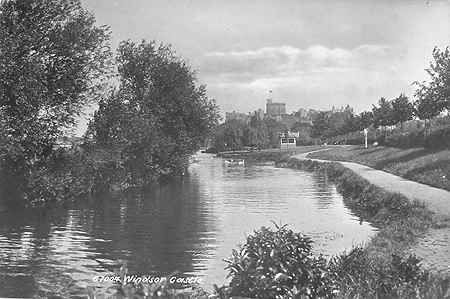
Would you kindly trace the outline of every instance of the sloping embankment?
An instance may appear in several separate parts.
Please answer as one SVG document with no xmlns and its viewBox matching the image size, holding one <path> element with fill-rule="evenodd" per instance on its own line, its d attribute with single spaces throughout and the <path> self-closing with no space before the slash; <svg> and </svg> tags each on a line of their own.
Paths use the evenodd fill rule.
<svg viewBox="0 0 450 299">
<path fill-rule="evenodd" d="M 339 191 L 343 194 L 345 202 L 355 213 L 379 227 L 380 231 L 372 241 L 367 249 L 376 255 L 388 257 L 395 254 L 413 253 L 422 259 L 422 264 L 428 269 L 446 275 L 450 275 L 450 260 L 449 243 L 450 237 L 448 210 L 445 199 L 449 199 L 441 194 L 448 191 L 438 189 L 435 195 L 435 201 L 430 204 L 433 196 L 423 197 L 411 196 L 411 184 L 419 184 L 414 182 L 409 182 L 387 173 L 384 178 L 382 171 L 375 170 L 365 166 L 353 163 L 306 159 L 306 153 L 281 160 L 276 164 L 280 166 L 312 171 L 317 170 L 326 171 L 328 176 L 335 182 Z M 424 188 L 437 189 L 420 184 L 419 189 Z M 380 172 L 375 174 L 371 171 Z"/>
</svg>

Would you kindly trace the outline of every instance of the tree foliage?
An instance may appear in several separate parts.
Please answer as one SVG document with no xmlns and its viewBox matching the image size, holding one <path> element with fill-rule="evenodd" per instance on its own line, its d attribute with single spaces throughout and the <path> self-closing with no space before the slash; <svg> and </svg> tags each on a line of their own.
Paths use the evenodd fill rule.
<svg viewBox="0 0 450 299">
<path fill-rule="evenodd" d="M 338 135 L 357 130 L 359 120 L 354 114 L 353 109 L 348 105 L 339 109 L 334 109 L 330 111 L 321 111 L 317 114 L 315 116 L 312 121 L 312 136 L 315 137 L 325 138 Z"/>
<path fill-rule="evenodd" d="M 189 156 L 200 147 L 218 121 L 217 107 L 212 99 L 207 98 L 205 86 L 196 84 L 195 74 L 183 60 L 175 55 L 170 46 L 158 45 L 154 42 L 147 42 L 135 43 L 131 41 L 124 41 L 119 45 L 117 57 L 120 84 L 118 88 L 112 95 L 102 102 L 91 123 L 87 135 L 97 147 L 106 148 L 117 153 L 117 157 L 130 175 L 129 181 L 135 184 L 142 184 L 153 180 L 163 174 L 178 174 L 184 171 Z"/>
<path fill-rule="evenodd" d="M 400 94 L 400 96 L 392 100 L 393 118 L 394 123 L 400 123 L 403 127 L 403 123 L 409 120 L 413 119 L 414 113 L 414 106 L 408 99 L 404 94 Z"/>
<path fill-rule="evenodd" d="M 417 99 L 414 104 L 415 104 L 416 115 L 426 123 L 426 128 L 424 133 L 427 134 L 430 122 L 428 121 L 437 116 L 442 112 L 450 109 L 450 50 L 447 46 L 444 51 L 437 48 L 433 48 L 433 59 L 435 60 L 430 63 L 430 68 L 426 70 L 430 77 L 430 82 L 415 82 L 418 87 L 415 94 Z"/>
<path fill-rule="evenodd" d="M 224 123 L 217 127 L 214 136 L 214 142 L 213 146 L 216 151 L 237 150 L 244 148 L 246 146 L 255 146 L 261 148 L 272 148 L 278 146 L 279 142 L 279 134 L 288 130 L 286 125 L 273 119 L 267 119 L 258 120 L 254 119 L 247 123 L 237 120 L 231 120 Z"/>
<path fill-rule="evenodd" d="M 430 62 L 430 67 L 426 70 L 430 77 L 430 81 L 428 82 L 416 83 L 419 87 L 416 93 L 418 100 L 417 105 L 421 112 L 421 116 L 425 119 L 435 116 L 445 110 L 450 110 L 450 50 L 448 47 L 443 50 L 436 48 L 434 48 L 432 53 L 434 61 Z"/>
<path fill-rule="evenodd" d="M 232 296 L 242 296 L 252 298 L 332 298 L 336 289 L 333 274 L 328 271 L 328 262 L 321 256 L 314 256 L 312 252 L 312 240 L 308 237 L 292 231 L 284 226 L 278 227 L 274 230 L 263 226 L 252 235 L 248 236 L 245 244 L 238 250 L 234 250 L 231 258 L 227 260 L 230 282 L 230 292 Z"/>
<path fill-rule="evenodd" d="M 359 130 L 367 129 L 368 128 L 373 124 L 373 115 L 372 111 L 364 111 L 359 114 Z"/>
<path fill-rule="evenodd" d="M 378 107 L 374 105 L 373 106 L 372 110 L 374 121 L 374 125 L 376 128 L 381 126 L 382 127 L 390 126 L 395 124 L 394 115 L 394 110 L 391 101 L 389 101 L 382 97 L 379 101 L 378 103 Z"/>
<path fill-rule="evenodd" d="M 312 137 L 319 137 L 324 135 L 329 129 L 328 117 L 328 113 L 323 111 L 320 111 L 315 117 L 312 121 L 313 126 L 312 127 Z"/>
<path fill-rule="evenodd" d="M 74 124 L 77 116 L 86 103 L 98 98 L 105 82 L 110 54 L 109 44 L 109 32 L 106 27 L 96 27 L 94 17 L 81 6 L 80 1 L 72 0 L 47 0 L 25 1 L 0 1 L 0 102 L 1 134 L 0 155 L 2 170 L 26 177 L 30 169 L 47 158 L 52 152 L 52 148 L 57 138 L 64 129 Z"/>
</svg>

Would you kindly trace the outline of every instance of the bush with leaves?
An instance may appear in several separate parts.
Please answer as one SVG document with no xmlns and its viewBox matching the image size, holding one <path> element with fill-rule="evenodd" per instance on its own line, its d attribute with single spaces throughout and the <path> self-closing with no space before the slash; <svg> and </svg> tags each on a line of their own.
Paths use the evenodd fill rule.
<svg viewBox="0 0 450 299">
<path fill-rule="evenodd" d="M 243 296 L 253 298 L 291 298 L 303 296 L 305 298 L 324 298 L 331 297 L 336 290 L 333 282 L 334 278 L 328 271 L 326 259 L 321 256 L 314 256 L 311 251 L 313 243 L 311 239 L 299 233 L 295 233 L 284 226 L 276 226 L 275 230 L 265 227 L 255 231 L 253 235 L 248 236 L 247 241 L 239 250 L 234 250 L 231 259 L 227 261 L 230 280 L 231 296 Z"/>
<path fill-rule="evenodd" d="M 431 123 L 430 120 L 444 111 L 449 111 L 450 107 L 450 48 L 448 47 L 442 50 L 436 47 L 434 48 L 432 53 L 434 61 L 430 62 L 430 67 L 426 70 L 430 77 L 430 82 L 415 82 L 418 87 L 415 94 L 417 99 L 415 103 L 416 114 L 420 119 L 425 120 L 426 124 L 425 134 L 427 134 L 430 128 Z"/>
<path fill-rule="evenodd" d="M 349 252 L 333 257 L 330 263 L 330 271 L 336 273 L 338 279 L 339 293 L 338 298 L 445 298 L 448 288 L 448 280 L 435 278 L 420 266 L 420 260 L 412 254 L 404 258 L 395 254 L 387 258 L 378 258 L 370 255 L 367 249 L 360 247 L 355 247 Z"/>
<path fill-rule="evenodd" d="M 116 153 L 116 159 L 128 173 L 127 184 L 141 186 L 153 182 L 161 176 L 182 174 L 187 166 L 189 156 L 198 150 L 217 123 L 218 117 L 218 109 L 214 101 L 207 96 L 205 86 L 198 83 L 194 72 L 182 58 L 178 57 L 170 46 L 160 45 L 153 41 L 137 43 L 130 41 L 124 41 L 119 45 L 117 57 L 120 86 L 109 97 L 101 101 L 85 136 L 87 141 L 96 149 Z"/>
<path fill-rule="evenodd" d="M 94 102 L 102 95 L 109 78 L 110 66 L 109 28 L 97 25 L 94 16 L 85 9 L 79 0 L 44 0 L 26 1 L 12 0 L 0 2 L 0 136 L 0 184 L 18 193 L 20 199 L 33 179 L 38 176 L 41 169 L 53 152 L 56 141 L 66 130 L 75 124 L 77 118 L 86 104 Z M 49 193 L 49 189 L 41 194 L 24 194 L 29 198 Z"/>
<path fill-rule="evenodd" d="M 426 148 L 435 149 L 441 149 L 443 148 L 450 149 L 450 126 L 446 128 L 441 128 L 433 131 L 426 137 L 424 141 L 424 145 Z"/>
</svg>

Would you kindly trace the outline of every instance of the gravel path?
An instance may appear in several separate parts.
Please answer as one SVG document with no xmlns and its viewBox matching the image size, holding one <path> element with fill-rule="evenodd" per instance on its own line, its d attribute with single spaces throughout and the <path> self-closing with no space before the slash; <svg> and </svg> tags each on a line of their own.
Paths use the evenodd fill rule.
<svg viewBox="0 0 450 299">
<path fill-rule="evenodd" d="M 434 212 L 440 222 L 450 224 L 450 192 L 448 191 L 408 180 L 384 171 L 374 169 L 370 167 L 356 163 L 337 161 L 346 167 L 352 170 L 373 184 L 378 186 L 390 192 L 394 192 L 402 194 L 412 201 L 417 200 L 424 203 L 430 211 Z M 424 266 L 434 271 L 450 275 L 450 228 L 448 226 L 440 229 L 431 229 L 426 236 L 418 240 L 417 245 L 410 250 L 422 259 Z M 298 159 L 309 159 L 307 155 L 311 153 L 327 150 L 327 148 L 315 151 L 292 156 Z M 324 160 L 316 159 L 310 159 L 325 162 L 331 162 Z"/>
</svg>

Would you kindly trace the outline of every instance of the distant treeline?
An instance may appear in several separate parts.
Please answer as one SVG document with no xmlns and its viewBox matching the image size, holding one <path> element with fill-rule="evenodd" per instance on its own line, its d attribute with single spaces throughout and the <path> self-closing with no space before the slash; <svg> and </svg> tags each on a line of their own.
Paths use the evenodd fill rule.
<svg viewBox="0 0 450 299">
<path fill-rule="evenodd" d="M 162 176 L 171 176 L 183 173 L 190 155 L 198 149 L 217 122 L 218 116 L 216 104 L 207 97 L 205 87 L 198 85 L 194 73 L 184 60 L 177 56 L 170 47 L 152 42 L 123 41 L 114 56 L 110 47 L 110 28 L 96 25 L 94 16 L 83 8 L 79 0 L 46 0 L 26 1 L 0 1 L 0 199 L 23 199 L 20 203 L 35 204 L 69 198 L 82 194 L 118 187 L 141 186 L 156 181 Z M 81 112 L 93 103 L 100 107 L 90 122 L 88 131 L 82 143 L 69 149 L 58 145 L 58 141 L 75 123 Z"/>
<path fill-rule="evenodd" d="M 219 151 L 237 149 L 247 146 L 256 146 L 265 148 L 278 146 L 278 133 L 289 130 L 291 131 L 300 132 L 299 145 L 307 145 L 317 143 L 328 143 L 361 144 L 363 140 L 362 129 L 369 129 L 370 140 L 393 146 L 404 147 L 450 147 L 450 122 L 447 117 L 439 117 L 450 109 L 450 52 L 449 48 L 442 50 L 435 48 L 433 52 L 433 59 L 427 71 L 431 79 L 427 82 L 413 82 L 417 87 L 413 101 L 403 94 L 393 99 L 389 100 L 382 97 L 370 110 L 355 114 L 352 108 L 348 106 L 337 109 L 315 113 L 312 118 L 312 125 L 299 122 L 290 127 L 271 119 L 257 120 L 254 116 L 249 123 L 236 121 L 224 122 L 216 131 L 213 147 Z M 411 123 L 415 119 L 420 120 L 419 124 L 415 122 Z"/>
</svg>

